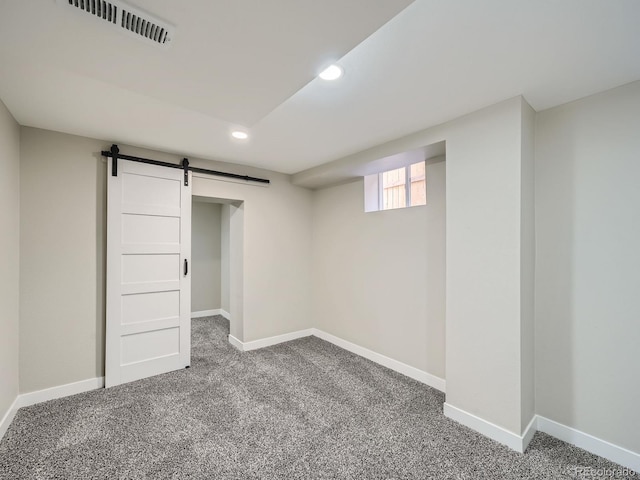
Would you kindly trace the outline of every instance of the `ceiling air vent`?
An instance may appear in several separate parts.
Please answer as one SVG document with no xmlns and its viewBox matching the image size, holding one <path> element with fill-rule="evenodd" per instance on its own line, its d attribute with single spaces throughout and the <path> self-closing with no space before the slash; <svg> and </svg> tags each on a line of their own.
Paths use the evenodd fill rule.
<svg viewBox="0 0 640 480">
<path fill-rule="evenodd" d="M 78 11 L 88 14 L 104 23 L 152 44 L 159 46 L 169 46 L 172 40 L 175 29 L 172 25 L 160 20 L 145 12 L 118 0 L 58 0 L 59 3 L 69 6 Z"/>
</svg>

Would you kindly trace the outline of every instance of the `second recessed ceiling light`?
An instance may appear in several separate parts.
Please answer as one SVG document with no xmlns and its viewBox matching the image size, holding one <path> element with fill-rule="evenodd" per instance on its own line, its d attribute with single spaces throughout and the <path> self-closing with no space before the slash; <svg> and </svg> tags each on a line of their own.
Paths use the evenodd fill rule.
<svg viewBox="0 0 640 480">
<path fill-rule="evenodd" d="M 322 71 L 319 75 L 320 78 L 324 80 L 329 80 L 329 81 L 338 79 L 342 76 L 343 72 L 342 68 L 337 65 L 333 64 Z"/>
<path fill-rule="evenodd" d="M 248 133 L 247 133 L 243 131 L 236 130 L 231 133 L 232 137 L 240 140 L 244 140 L 248 138 Z"/>
</svg>

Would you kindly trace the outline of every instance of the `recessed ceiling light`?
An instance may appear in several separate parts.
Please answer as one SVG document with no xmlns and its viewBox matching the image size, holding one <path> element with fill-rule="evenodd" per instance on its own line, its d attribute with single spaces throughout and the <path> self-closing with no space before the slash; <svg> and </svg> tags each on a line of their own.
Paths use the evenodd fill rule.
<svg viewBox="0 0 640 480">
<path fill-rule="evenodd" d="M 328 67 L 319 74 L 319 77 L 324 80 L 335 80 L 341 77 L 343 73 L 342 68 L 335 64 Z"/>
<path fill-rule="evenodd" d="M 232 137 L 236 138 L 237 139 L 244 140 L 248 138 L 248 134 L 246 132 L 237 130 L 231 133 Z"/>
</svg>

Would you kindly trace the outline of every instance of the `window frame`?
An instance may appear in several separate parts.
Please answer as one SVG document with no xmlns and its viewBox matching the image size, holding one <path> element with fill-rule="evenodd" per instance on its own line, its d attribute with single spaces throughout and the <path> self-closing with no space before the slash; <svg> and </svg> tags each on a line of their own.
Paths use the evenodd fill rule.
<svg viewBox="0 0 640 480">
<path fill-rule="evenodd" d="M 411 166 L 417 164 L 427 162 L 423 161 L 421 162 L 415 162 L 405 166 L 383 171 L 383 172 L 378 173 L 378 211 L 383 211 L 394 210 L 404 208 L 409 208 L 415 206 L 424 206 L 426 203 L 422 205 L 411 205 Z M 400 207 L 385 209 L 384 206 L 384 174 L 391 171 L 400 169 L 400 168 L 404 169 L 405 177 L 405 207 Z M 426 164 L 425 166 L 425 192 L 426 190 Z"/>
</svg>

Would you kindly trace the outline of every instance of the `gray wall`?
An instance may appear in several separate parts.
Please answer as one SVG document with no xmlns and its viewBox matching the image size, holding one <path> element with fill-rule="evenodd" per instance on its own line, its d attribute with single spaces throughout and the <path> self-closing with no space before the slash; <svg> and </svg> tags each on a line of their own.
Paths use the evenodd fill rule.
<svg viewBox="0 0 640 480">
<path fill-rule="evenodd" d="M 104 359 L 104 302 L 106 178 L 106 164 L 98 153 L 108 145 L 100 141 L 31 128 L 21 128 L 20 301 L 20 390 L 24 393 L 102 376 Z"/>
<path fill-rule="evenodd" d="M 539 113 L 537 117 L 536 162 L 536 219 L 537 241 L 536 280 L 536 403 L 538 414 L 640 453 L 640 438 L 637 427 L 640 423 L 640 364 L 638 352 L 640 339 L 640 187 L 640 81 Z"/>
<path fill-rule="evenodd" d="M 191 281 L 191 312 L 198 312 L 221 308 L 221 204 L 194 201 L 192 205 L 192 247 L 191 270 L 192 274 Z"/>
<path fill-rule="evenodd" d="M 445 161 L 427 166 L 427 205 L 403 209 L 365 213 L 363 180 L 314 192 L 313 225 L 313 305 L 314 327 L 442 378 L 445 374 Z"/>
<path fill-rule="evenodd" d="M 31 128 L 22 128 L 20 181 L 22 208 L 20 219 L 20 392 L 29 392 L 104 375 L 104 309 L 106 162 L 98 153 L 110 146 L 109 142 Z M 190 158 L 192 165 L 267 177 L 273 180 L 272 186 L 265 187 L 201 178 L 194 178 L 194 194 L 215 197 L 245 199 L 244 227 L 247 232 L 243 252 L 250 258 L 244 272 L 245 326 L 246 341 L 310 327 L 310 233 L 311 191 L 290 185 L 288 175 Z M 179 163 L 180 157 L 121 144 L 121 150 L 129 154 Z"/>
<path fill-rule="evenodd" d="M 230 239 L 229 233 L 230 223 L 230 210 L 231 206 L 227 204 L 223 204 L 221 207 L 221 306 L 220 308 L 228 314 L 230 311 L 230 247 L 229 243 Z"/>
<path fill-rule="evenodd" d="M 19 392 L 19 278 L 20 226 L 19 222 L 20 208 L 20 163 L 20 128 L 2 102 L 0 100 L 0 421 L 4 417 Z"/>
<path fill-rule="evenodd" d="M 521 221 L 520 236 L 521 240 L 520 291 L 521 384 L 522 409 L 521 414 L 521 431 L 524 431 L 535 414 L 535 279 L 535 139 L 535 111 L 522 98 L 522 148 L 521 171 Z"/>
<path fill-rule="evenodd" d="M 363 171 L 370 162 L 402 152 L 415 150 L 446 141 L 446 371 L 447 407 L 451 413 L 456 408 L 495 424 L 519 436 L 522 432 L 523 419 L 529 415 L 533 401 L 522 396 L 533 394 L 531 368 L 533 360 L 532 343 L 530 326 L 532 287 L 530 261 L 530 239 L 523 239 L 523 235 L 532 235 L 530 224 L 522 215 L 530 215 L 530 165 L 531 155 L 532 121 L 526 119 L 528 106 L 522 97 L 516 97 L 443 124 L 403 137 L 310 170 L 307 178 L 335 178 L 335 173 Z M 366 295 L 353 285 L 353 295 Z M 402 337 L 411 337 L 412 331 L 405 331 Z M 335 304 L 338 313 L 343 304 Z M 521 369 L 524 361 L 530 367 Z"/>
<path fill-rule="evenodd" d="M 533 340 L 522 339 L 524 273 L 523 269 L 523 209 L 525 205 L 523 196 L 524 138 L 523 110 L 526 104 L 521 97 L 516 97 L 450 122 L 445 127 L 447 154 L 447 243 L 446 360 L 447 404 L 488 421 L 518 435 L 522 434 L 523 405 L 531 401 L 523 398 L 521 362 L 534 361 L 524 359 L 523 344 Z"/>
<path fill-rule="evenodd" d="M 230 309 L 232 334 L 245 342 L 312 327 L 311 310 L 311 211 L 312 191 L 291 185 L 289 176 L 242 167 L 249 175 L 266 176 L 271 180 L 270 186 L 254 185 L 220 180 L 207 176 L 194 176 L 193 195 L 205 197 L 235 200 L 235 205 L 230 206 Z M 234 308 L 239 289 L 240 285 L 244 299 L 241 320 L 237 315 L 239 307 Z M 245 260 L 242 266 L 237 261 L 241 256 Z"/>
</svg>

